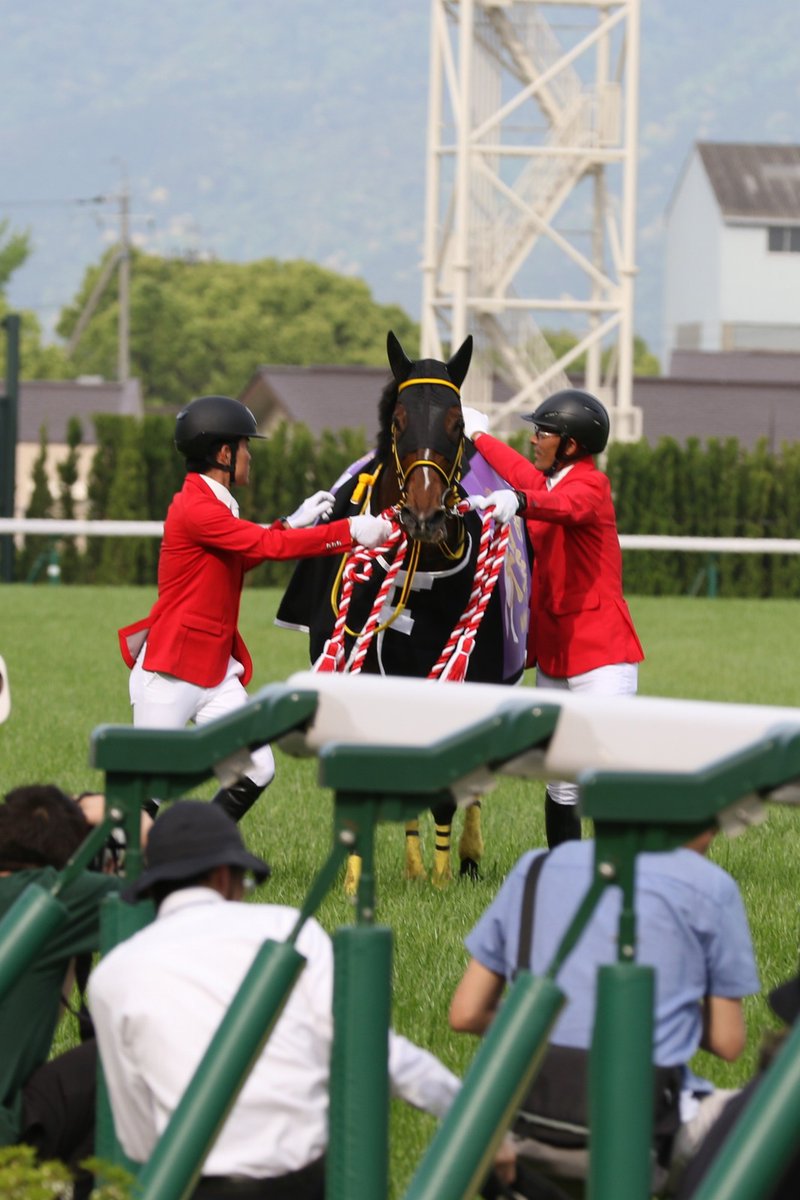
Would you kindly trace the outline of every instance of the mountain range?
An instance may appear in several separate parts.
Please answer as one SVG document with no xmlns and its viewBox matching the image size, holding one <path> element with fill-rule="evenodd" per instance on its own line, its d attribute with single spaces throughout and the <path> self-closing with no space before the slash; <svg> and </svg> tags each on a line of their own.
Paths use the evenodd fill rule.
<svg viewBox="0 0 800 1200">
<path fill-rule="evenodd" d="M 119 234 L 121 190 L 130 189 L 133 240 L 151 252 L 208 255 L 234 261 L 303 258 L 365 279 L 378 301 L 399 303 L 417 320 L 420 314 L 430 16 L 430 0 L 166 0 L 30 0 L 26 5 L 0 0 L 0 221 L 30 232 L 33 252 L 7 288 L 11 306 L 33 309 L 50 332 L 61 307 L 73 298 L 85 271 Z M 800 6 L 788 0 L 703 0 L 642 0 L 636 331 L 660 353 L 664 211 L 695 140 L 794 142 L 800 139 Z M 542 7 L 554 22 L 560 6 Z"/>
</svg>

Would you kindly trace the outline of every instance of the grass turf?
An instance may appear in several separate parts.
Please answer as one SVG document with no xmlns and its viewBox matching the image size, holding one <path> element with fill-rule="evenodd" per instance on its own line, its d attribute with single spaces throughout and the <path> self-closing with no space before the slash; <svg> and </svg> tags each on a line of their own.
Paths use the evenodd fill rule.
<svg viewBox="0 0 800 1200">
<path fill-rule="evenodd" d="M 12 715 L 0 731 L 0 786 L 4 792 L 16 784 L 53 781 L 74 792 L 102 786 L 102 777 L 88 766 L 89 732 L 100 723 L 128 723 L 127 672 L 117 649 L 116 627 L 145 615 L 154 596 L 153 589 L 13 585 L 0 590 L 0 648 L 10 672 Z M 526 848 L 543 845 L 542 786 L 503 778 L 483 804 L 486 850 L 479 883 L 456 882 L 444 892 L 402 879 L 403 833 L 395 825 L 380 829 L 377 849 L 378 919 L 394 931 L 393 1017 L 396 1028 L 432 1050 L 457 1072 L 462 1074 L 477 1046 L 474 1038 L 454 1035 L 447 1026 L 448 1001 L 466 963 L 463 937 L 491 899 L 513 862 Z M 633 597 L 630 604 L 647 657 L 640 674 L 640 694 L 793 706 L 800 700 L 795 662 L 791 651 L 799 610 L 795 601 Z M 711 855 L 739 881 L 750 919 L 764 991 L 797 970 L 797 865 L 800 846 L 800 819 L 795 811 L 771 808 L 767 822 L 734 840 L 717 837 Z M 263 892 L 263 899 L 298 904 L 329 847 L 333 799 L 316 784 L 316 762 L 292 758 L 277 751 L 278 777 L 265 798 L 245 820 L 242 830 L 249 845 L 271 861 L 275 873 Z M 305 637 L 273 627 L 278 592 L 247 588 L 243 597 L 241 625 L 257 666 L 251 691 L 308 666 Z M 434 1126 L 431 1120 L 396 1103 L 392 1113 L 392 1195 L 401 1195 Z M 761 996 L 746 1001 L 750 1048 L 739 1062 L 728 1066 L 700 1053 L 695 1068 L 724 1087 L 738 1084 L 753 1072 L 760 1031 L 776 1024 Z M 351 906 L 339 889 L 328 896 L 318 915 L 329 930 L 352 920 Z M 423 816 L 423 845 L 428 864 L 433 856 L 431 819 Z M 68 1025 L 60 1037 L 67 1043 L 73 1035 Z M 196 794 L 211 795 L 210 783 Z"/>
</svg>

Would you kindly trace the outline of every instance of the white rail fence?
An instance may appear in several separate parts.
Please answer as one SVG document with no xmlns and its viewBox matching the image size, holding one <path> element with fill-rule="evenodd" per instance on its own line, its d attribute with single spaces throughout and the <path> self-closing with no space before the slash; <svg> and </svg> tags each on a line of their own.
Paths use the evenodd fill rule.
<svg viewBox="0 0 800 1200">
<path fill-rule="evenodd" d="M 800 554 L 800 539 L 690 537 L 667 535 L 623 535 L 619 538 L 622 550 L 646 550 L 694 552 L 707 554 L 724 553 L 753 554 Z M 31 518 L 0 518 L 0 535 L 22 535 L 60 537 L 162 537 L 164 523 L 157 521 L 134 521 L 112 520 L 102 521 Z"/>
</svg>

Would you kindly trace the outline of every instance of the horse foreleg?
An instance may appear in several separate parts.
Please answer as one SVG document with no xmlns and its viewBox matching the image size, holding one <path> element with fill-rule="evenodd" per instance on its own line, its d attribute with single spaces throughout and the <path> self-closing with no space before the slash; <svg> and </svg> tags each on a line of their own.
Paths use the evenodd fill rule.
<svg viewBox="0 0 800 1200">
<path fill-rule="evenodd" d="M 474 880 L 479 878 L 479 864 L 483 854 L 484 844 L 481 828 L 481 800 L 477 800 L 465 810 L 464 819 L 464 825 L 459 843 L 460 875 Z"/>
<path fill-rule="evenodd" d="M 455 804 L 451 801 L 446 801 L 432 807 L 432 811 L 435 827 L 435 846 L 434 867 L 432 875 L 432 883 L 438 887 L 446 887 L 452 879 L 450 861 L 452 822 L 455 811 Z"/>
<path fill-rule="evenodd" d="M 405 878 L 412 880 L 426 880 L 427 876 L 422 857 L 420 844 L 419 823 L 418 818 L 405 823 Z"/>
<path fill-rule="evenodd" d="M 361 875 L 362 867 L 362 857 L 356 854 L 352 854 L 348 856 L 344 887 L 345 894 L 349 896 L 356 896 Z"/>
</svg>

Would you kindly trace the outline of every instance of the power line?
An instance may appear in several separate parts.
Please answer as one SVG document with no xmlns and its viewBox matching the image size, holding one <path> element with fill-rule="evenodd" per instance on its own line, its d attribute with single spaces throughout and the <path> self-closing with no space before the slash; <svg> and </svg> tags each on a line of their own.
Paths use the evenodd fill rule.
<svg viewBox="0 0 800 1200">
<path fill-rule="evenodd" d="M 58 208 L 118 202 L 118 196 L 97 195 L 92 197 L 78 198 L 66 198 L 51 200 L 34 198 L 28 199 L 0 200 L 0 207 L 5 208 L 40 207 L 49 207 Z"/>
</svg>

